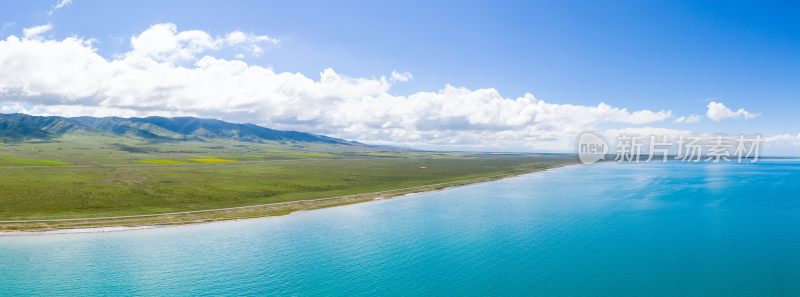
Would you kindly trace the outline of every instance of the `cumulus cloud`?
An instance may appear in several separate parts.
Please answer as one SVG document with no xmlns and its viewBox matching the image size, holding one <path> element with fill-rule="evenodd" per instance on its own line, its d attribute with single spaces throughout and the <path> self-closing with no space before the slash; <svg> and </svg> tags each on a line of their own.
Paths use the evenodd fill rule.
<svg viewBox="0 0 800 297">
<path fill-rule="evenodd" d="M 40 37 L 41 34 L 51 31 L 53 28 L 52 24 L 44 24 L 46 25 L 42 25 L 26 28 L 23 29 L 23 37 L 26 39 L 32 39 Z"/>
<path fill-rule="evenodd" d="M 51 15 L 56 12 L 56 11 L 65 7 L 71 4 L 72 4 L 72 0 L 60 0 L 56 3 L 55 3 L 47 13 L 47 15 Z"/>
<path fill-rule="evenodd" d="M 158 62 L 167 62 L 174 63 L 192 61 L 196 60 L 198 55 L 210 51 L 215 51 L 227 47 L 231 47 L 242 50 L 252 56 L 260 56 L 264 50 L 262 46 L 278 44 L 278 40 L 265 35 L 258 35 L 235 31 L 221 37 L 213 37 L 206 32 L 199 30 L 178 31 L 176 25 L 171 23 L 155 24 L 138 35 L 131 38 L 132 50 L 126 54 L 130 57 L 139 57 L 148 58 Z"/>
<path fill-rule="evenodd" d="M 266 35 L 258 35 L 250 33 L 246 33 L 239 31 L 234 31 L 225 36 L 224 41 L 227 45 L 238 48 L 245 51 L 251 55 L 257 57 L 263 54 L 264 50 L 262 46 L 264 44 L 273 46 L 278 44 L 279 40 Z"/>
<path fill-rule="evenodd" d="M 0 113 L 28 113 L 28 110 L 19 102 L 5 102 L 1 104 L 0 105 Z"/>
<path fill-rule="evenodd" d="M 682 123 L 687 124 L 692 123 L 696 123 L 702 120 L 702 116 L 693 114 L 688 116 L 682 116 L 678 117 L 673 121 L 676 123 Z"/>
<path fill-rule="evenodd" d="M 505 97 L 494 88 L 476 89 L 447 85 L 438 90 L 401 96 L 390 93 L 393 83 L 413 79 L 410 73 L 393 72 L 388 77 L 368 78 L 349 77 L 330 69 L 321 70 L 318 78 L 310 78 L 300 73 L 282 72 L 241 61 L 213 57 L 210 53 L 223 47 L 277 43 L 267 36 L 234 32 L 218 38 L 199 30 L 178 31 L 174 24 L 158 24 L 131 38 L 131 51 L 113 58 L 100 56 L 91 41 L 75 37 L 55 39 L 9 37 L 0 42 L 0 107 L 3 112 L 15 110 L 34 114 L 85 115 L 104 116 L 189 115 L 260 124 L 273 128 L 302 130 L 373 143 L 419 146 L 498 148 L 532 150 L 570 150 L 574 144 L 574 136 L 585 130 L 605 125 L 640 125 L 661 122 L 673 117 L 670 111 L 630 110 L 605 104 L 591 105 L 553 104 L 527 94 L 517 97 Z"/>
<path fill-rule="evenodd" d="M 621 135 L 642 136 L 658 136 L 656 137 L 666 136 L 672 138 L 676 138 L 682 135 L 693 135 L 692 131 L 657 127 L 626 127 L 628 128 L 613 129 L 609 129 L 602 132 L 608 139 L 614 139 Z"/>
<path fill-rule="evenodd" d="M 730 109 L 720 102 L 712 101 L 707 105 L 707 109 L 706 116 L 712 120 L 717 122 L 728 119 L 752 119 L 761 115 L 757 113 L 753 113 L 748 111 L 743 108 L 739 108 L 738 110 L 734 111 Z"/>
<path fill-rule="evenodd" d="M 413 74 L 409 72 L 404 72 L 392 71 L 391 75 L 390 77 L 392 81 L 399 82 L 405 82 L 410 80 L 413 79 Z"/>
</svg>

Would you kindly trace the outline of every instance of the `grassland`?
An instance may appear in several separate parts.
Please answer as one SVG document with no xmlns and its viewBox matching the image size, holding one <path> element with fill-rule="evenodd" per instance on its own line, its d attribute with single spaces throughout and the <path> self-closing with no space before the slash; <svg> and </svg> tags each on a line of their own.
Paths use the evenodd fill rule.
<svg viewBox="0 0 800 297">
<path fill-rule="evenodd" d="M 0 157 L 0 166 L 58 166 L 69 165 L 69 163 L 61 161 L 53 160 L 49 160 L 27 159 L 19 158 L 8 156 Z"/>
<path fill-rule="evenodd" d="M 213 157 L 206 157 L 202 158 L 195 158 L 189 159 L 192 161 L 198 163 L 228 163 L 237 162 L 234 160 L 224 159 Z"/>
<path fill-rule="evenodd" d="M 137 160 L 136 163 L 155 165 L 173 165 L 190 164 L 192 164 L 188 162 L 175 160 L 159 160 L 157 159 L 153 160 Z"/>
<path fill-rule="evenodd" d="M 283 214 L 299 210 L 346 204 L 492 179 L 540 170 L 574 162 L 573 157 L 557 155 L 458 153 L 426 152 L 355 146 L 289 143 L 202 142 L 171 142 L 155 143 L 124 137 L 103 137 L 84 135 L 71 135 L 51 141 L 0 144 L 0 219 L 0 230 L 40 230 L 75 227 L 156 224 L 171 224 Z M 114 219 L 85 220 L 86 218 L 127 217 Z"/>
</svg>

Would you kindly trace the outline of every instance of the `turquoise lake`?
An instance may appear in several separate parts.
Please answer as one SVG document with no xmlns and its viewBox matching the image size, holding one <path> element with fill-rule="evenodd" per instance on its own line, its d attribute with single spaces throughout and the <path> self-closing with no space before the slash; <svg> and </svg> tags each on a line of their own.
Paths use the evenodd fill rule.
<svg viewBox="0 0 800 297">
<path fill-rule="evenodd" d="M 177 227 L 106 233 L 0 237 L 0 295 L 134 295 L 138 296 L 231 295 L 318 296 L 800 296 L 800 161 L 763 161 L 756 164 L 696 164 L 674 163 L 624 164 L 611 163 L 566 167 L 503 180 L 400 198 L 292 214 L 288 216 Z"/>
</svg>

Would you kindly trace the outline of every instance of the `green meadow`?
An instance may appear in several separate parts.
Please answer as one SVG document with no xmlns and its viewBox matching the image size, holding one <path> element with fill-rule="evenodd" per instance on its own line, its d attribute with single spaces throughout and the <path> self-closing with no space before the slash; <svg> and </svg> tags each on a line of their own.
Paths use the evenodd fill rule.
<svg viewBox="0 0 800 297">
<path fill-rule="evenodd" d="M 367 193 L 479 178 L 530 172 L 574 162 L 573 157 L 560 155 L 494 154 L 454 152 L 428 152 L 376 147 L 297 143 L 252 143 L 235 141 L 191 142 L 151 142 L 125 137 L 86 135 L 69 135 L 47 141 L 0 143 L 0 220 L 58 219 L 136 215 L 201 210 L 331 197 Z"/>
<path fill-rule="evenodd" d="M 61 161 L 55 160 L 49 160 L 29 159 L 19 158 L 11 156 L 0 157 L 0 166 L 58 166 L 69 165 L 69 163 Z"/>
</svg>

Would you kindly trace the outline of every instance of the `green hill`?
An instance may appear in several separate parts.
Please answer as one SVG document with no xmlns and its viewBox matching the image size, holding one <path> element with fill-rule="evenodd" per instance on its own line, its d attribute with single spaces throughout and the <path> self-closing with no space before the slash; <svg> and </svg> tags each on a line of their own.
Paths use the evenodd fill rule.
<svg viewBox="0 0 800 297">
<path fill-rule="evenodd" d="M 219 120 L 188 117 L 177 117 L 173 118 L 159 117 L 131 118 L 109 117 L 79 117 L 71 118 L 55 116 L 34 116 L 23 114 L 0 114 L 0 138 L 6 142 L 29 139 L 44 139 L 58 137 L 68 133 L 111 134 L 118 136 L 142 138 L 152 140 L 187 141 L 220 140 L 228 139 L 249 142 L 286 141 L 291 142 L 338 144 L 347 145 L 359 145 L 358 143 L 330 137 L 303 132 L 274 130 L 256 125 L 231 123 Z"/>
</svg>

